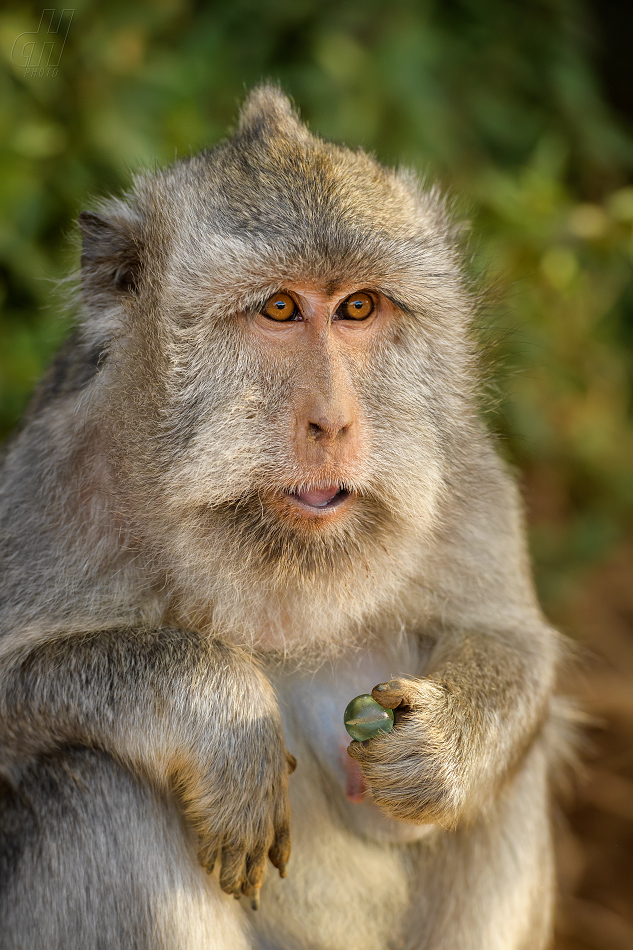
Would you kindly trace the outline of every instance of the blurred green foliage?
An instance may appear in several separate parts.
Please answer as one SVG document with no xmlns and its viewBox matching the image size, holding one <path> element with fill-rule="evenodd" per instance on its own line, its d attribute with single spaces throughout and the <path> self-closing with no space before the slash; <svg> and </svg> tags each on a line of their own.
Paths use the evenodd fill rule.
<svg viewBox="0 0 633 950">
<path fill-rule="evenodd" d="M 41 5 L 6 3 L 0 16 L 0 296 L 0 434 L 6 434 L 19 418 L 34 382 L 67 328 L 55 301 L 54 283 L 75 260 L 69 239 L 75 214 L 94 196 L 125 187 L 131 169 L 168 161 L 219 139 L 233 120 L 244 90 L 263 78 L 279 79 L 314 129 L 324 136 L 369 148 L 384 162 L 403 162 L 440 181 L 473 221 L 472 270 L 489 289 L 479 319 L 491 394 L 487 410 L 507 455 L 524 473 L 539 584 L 547 606 L 556 612 L 588 566 L 605 557 L 622 532 L 630 530 L 633 507 L 633 186 L 633 144 L 605 103 L 590 57 L 591 24 L 580 0 L 388 0 L 224 0 L 198 4 L 185 0 L 135 2 L 78 0 L 51 41 L 58 46 L 70 22 L 58 69 L 25 70 L 26 42 L 34 40 L 32 65 L 48 37 L 39 29 Z"/>
</svg>

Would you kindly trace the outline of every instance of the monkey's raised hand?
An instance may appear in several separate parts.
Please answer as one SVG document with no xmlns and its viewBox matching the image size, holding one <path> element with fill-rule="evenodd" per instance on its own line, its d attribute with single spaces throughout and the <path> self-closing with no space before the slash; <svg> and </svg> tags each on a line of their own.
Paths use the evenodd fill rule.
<svg viewBox="0 0 633 950">
<path fill-rule="evenodd" d="M 165 629 L 149 631 L 116 631 L 87 636 L 70 636 L 37 646 L 0 664 L 0 771 L 17 784 L 25 762 L 72 744 L 101 749 L 165 790 L 175 793 L 198 836 L 198 859 L 210 871 L 219 856 L 221 860 L 220 885 L 228 893 L 249 895 L 256 907 L 268 857 L 284 877 L 290 850 L 287 784 L 295 760 L 286 752 L 276 698 L 270 684 L 245 652 L 222 641 L 210 639 L 189 631 Z"/>
<path fill-rule="evenodd" d="M 347 753 L 359 763 L 374 800 L 385 813 L 400 820 L 453 827 L 461 820 L 474 817 L 480 809 L 491 802 L 529 748 L 547 715 L 549 683 L 548 671 L 537 643 L 530 651 L 514 647 L 506 635 L 484 634 L 463 637 L 427 679 L 400 677 L 375 687 L 371 696 L 383 706 L 394 710 L 395 726 L 390 734 L 350 744 Z"/>
<path fill-rule="evenodd" d="M 400 678 L 375 686 L 372 697 L 384 707 L 395 710 L 395 725 L 392 732 L 364 742 L 352 741 L 347 753 L 359 763 L 376 804 L 386 813 L 397 819 L 419 823 L 436 821 L 442 824 L 453 824 L 455 812 L 459 810 L 460 785 L 456 769 L 454 741 L 457 731 L 451 719 L 442 688 L 432 681 Z"/>
</svg>

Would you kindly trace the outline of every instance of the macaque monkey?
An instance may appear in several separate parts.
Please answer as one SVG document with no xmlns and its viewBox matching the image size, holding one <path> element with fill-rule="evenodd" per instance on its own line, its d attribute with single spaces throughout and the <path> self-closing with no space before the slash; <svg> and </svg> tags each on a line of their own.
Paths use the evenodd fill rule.
<svg viewBox="0 0 633 950">
<path fill-rule="evenodd" d="M 6 450 L 1 480 L 0 717 L 0 946 L 10 950 L 539 950 L 550 941 L 554 889 L 549 808 L 551 774 L 564 746 L 564 712 L 552 695 L 561 642 L 542 616 L 534 594 L 517 490 L 478 414 L 476 349 L 469 330 L 475 304 L 460 264 L 459 235 L 438 192 L 424 189 L 411 173 L 386 169 L 365 153 L 322 141 L 308 131 L 279 90 L 265 85 L 249 95 L 234 135 L 206 152 L 138 177 L 128 194 L 79 215 L 82 246 L 77 326 L 37 390 L 23 425 Z M 341 720 L 348 701 L 374 687 L 373 698 L 396 714 L 392 733 L 350 745 Z"/>
</svg>

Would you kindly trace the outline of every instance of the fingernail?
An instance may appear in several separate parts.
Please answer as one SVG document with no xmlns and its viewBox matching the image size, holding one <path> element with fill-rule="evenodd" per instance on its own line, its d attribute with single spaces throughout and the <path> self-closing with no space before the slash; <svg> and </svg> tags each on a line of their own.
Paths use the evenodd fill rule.
<svg viewBox="0 0 633 950">
<path fill-rule="evenodd" d="M 279 868 L 279 873 L 281 878 L 285 878 L 286 876 L 286 865 L 284 862 Z"/>
<path fill-rule="evenodd" d="M 238 901 L 240 900 L 240 896 L 241 896 L 239 892 L 233 892 L 233 898 Z"/>
<path fill-rule="evenodd" d="M 253 891 L 251 898 L 251 908 L 256 912 L 260 907 L 260 903 L 259 888 Z"/>
<path fill-rule="evenodd" d="M 388 683 L 382 683 L 378 685 L 375 688 L 376 691 L 386 691 L 390 688 Z"/>
</svg>

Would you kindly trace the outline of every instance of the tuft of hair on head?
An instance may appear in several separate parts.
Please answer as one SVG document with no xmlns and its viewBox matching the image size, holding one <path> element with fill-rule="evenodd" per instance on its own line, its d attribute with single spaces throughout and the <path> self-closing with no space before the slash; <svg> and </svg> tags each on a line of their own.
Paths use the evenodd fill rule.
<svg viewBox="0 0 633 950">
<path fill-rule="evenodd" d="M 268 82 L 255 87 L 246 98 L 240 111 L 236 135 L 241 138 L 248 139 L 266 138 L 278 135 L 304 140 L 310 137 L 307 127 L 301 120 L 291 101 L 278 85 Z"/>
</svg>

